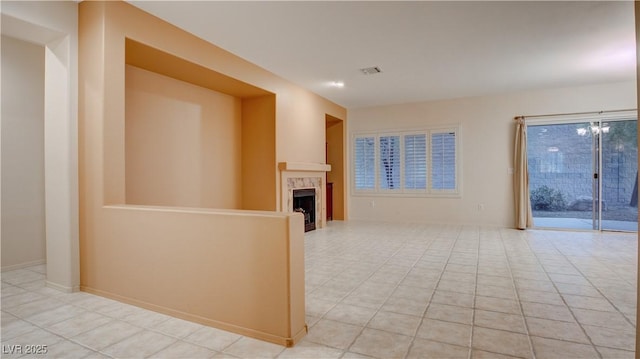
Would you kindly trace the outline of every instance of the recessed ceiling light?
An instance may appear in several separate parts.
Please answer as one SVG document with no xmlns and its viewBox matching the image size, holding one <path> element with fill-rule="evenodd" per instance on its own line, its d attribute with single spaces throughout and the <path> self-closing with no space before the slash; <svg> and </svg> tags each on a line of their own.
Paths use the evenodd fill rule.
<svg viewBox="0 0 640 359">
<path fill-rule="evenodd" d="M 343 88 L 345 86 L 344 82 L 340 81 L 333 81 L 328 84 L 332 87 L 339 88 Z"/>
</svg>

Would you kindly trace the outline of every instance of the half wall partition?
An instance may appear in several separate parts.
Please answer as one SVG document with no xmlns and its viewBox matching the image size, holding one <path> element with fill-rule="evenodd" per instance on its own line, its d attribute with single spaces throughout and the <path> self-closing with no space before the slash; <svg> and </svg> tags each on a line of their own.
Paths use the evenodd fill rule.
<svg viewBox="0 0 640 359">
<path fill-rule="evenodd" d="M 290 347 L 306 334 L 304 290 L 304 257 L 303 216 L 298 213 L 273 212 L 278 208 L 275 138 L 276 93 L 264 89 L 266 78 L 279 83 L 273 75 L 123 2 L 83 2 L 79 4 L 80 52 L 79 136 L 80 160 L 80 280 L 81 290 L 126 302 L 163 313 Z M 264 82 L 260 86 L 236 79 L 237 75 Z M 210 102 L 223 109 L 224 114 L 209 107 Z"/>
</svg>

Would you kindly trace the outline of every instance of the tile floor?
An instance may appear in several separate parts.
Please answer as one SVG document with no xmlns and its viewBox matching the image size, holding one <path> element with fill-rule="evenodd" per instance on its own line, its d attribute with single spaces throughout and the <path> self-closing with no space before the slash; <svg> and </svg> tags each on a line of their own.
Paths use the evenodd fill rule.
<svg viewBox="0 0 640 359">
<path fill-rule="evenodd" d="M 333 221 L 327 228 L 306 234 L 307 321 L 310 333 L 294 348 L 286 348 L 174 318 L 85 293 L 64 294 L 44 286 L 44 265 L 1 273 L 2 357 L 119 358 L 507 358 L 633 358 L 635 341 L 637 234 L 580 232 L 526 231 L 472 226 L 401 224 Z M 15 344 L 48 345 L 48 355 L 8 354 Z"/>
</svg>

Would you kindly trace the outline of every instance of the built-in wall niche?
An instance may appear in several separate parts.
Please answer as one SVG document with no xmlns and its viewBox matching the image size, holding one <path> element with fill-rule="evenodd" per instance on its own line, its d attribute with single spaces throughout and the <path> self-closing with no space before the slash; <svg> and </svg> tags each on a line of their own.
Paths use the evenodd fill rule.
<svg viewBox="0 0 640 359">
<path fill-rule="evenodd" d="M 275 95 L 265 90 L 134 40 L 126 39 L 125 46 L 125 178 L 126 204 L 233 209 L 276 210 L 275 133 Z"/>
</svg>

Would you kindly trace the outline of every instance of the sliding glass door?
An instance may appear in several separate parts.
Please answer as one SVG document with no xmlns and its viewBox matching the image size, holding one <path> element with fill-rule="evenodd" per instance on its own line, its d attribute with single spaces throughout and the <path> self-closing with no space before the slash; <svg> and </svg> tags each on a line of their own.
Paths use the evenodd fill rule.
<svg viewBox="0 0 640 359">
<path fill-rule="evenodd" d="M 601 229 L 608 230 L 637 231 L 638 227 L 638 195 L 637 180 L 638 176 L 637 159 L 638 154 L 637 139 L 637 120 L 632 120 L 602 121 L 600 134 L 601 148 L 601 166 L 600 170 L 601 184 Z"/>
<path fill-rule="evenodd" d="M 594 137 L 581 130 L 590 126 L 589 122 L 536 125 L 528 125 L 527 132 L 530 198 L 532 206 L 535 227 L 579 229 L 594 229 L 594 204 L 595 200 L 594 187 L 594 158 L 596 157 Z"/>
<path fill-rule="evenodd" d="M 637 120 L 590 121 L 535 124 L 529 124 L 527 132 L 530 194 L 535 227 L 551 228 L 637 231 Z"/>
</svg>

